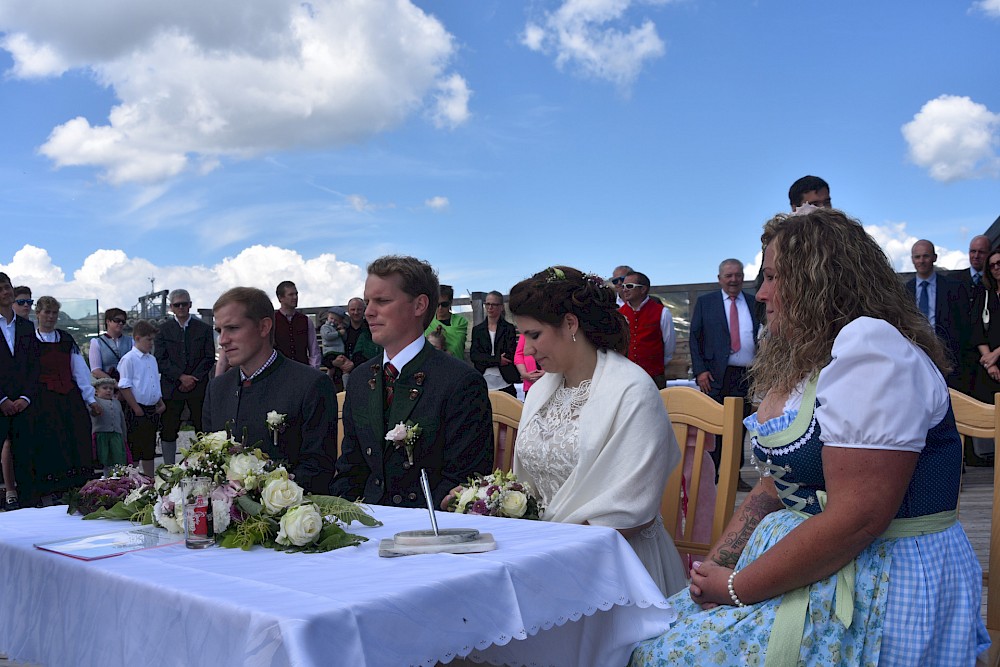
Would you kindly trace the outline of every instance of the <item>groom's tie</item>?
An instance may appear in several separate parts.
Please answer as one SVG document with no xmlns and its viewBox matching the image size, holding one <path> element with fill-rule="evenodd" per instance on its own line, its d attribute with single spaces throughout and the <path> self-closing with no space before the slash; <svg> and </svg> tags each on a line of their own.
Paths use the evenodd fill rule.
<svg viewBox="0 0 1000 667">
<path fill-rule="evenodd" d="M 386 414 L 393 403 L 394 384 L 399 374 L 398 370 L 391 363 L 387 363 L 384 368 L 384 378 L 385 396 L 384 407 Z"/>
</svg>

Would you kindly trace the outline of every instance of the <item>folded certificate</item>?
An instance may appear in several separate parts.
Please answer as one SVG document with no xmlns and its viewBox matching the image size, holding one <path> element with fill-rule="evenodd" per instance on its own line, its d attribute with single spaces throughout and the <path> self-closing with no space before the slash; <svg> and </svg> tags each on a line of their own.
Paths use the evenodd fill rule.
<svg viewBox="0 0 1000 667">
<path fill-rule="evenodd" d="M 163 529 L 150 526 L 144 526 L 95 535 L 58 540 L 34 544 L 36 548 L 87 561 L 111 557 L 134 551 L 158 547 L 183 542 L 183 535 L 171 533 Z"/>
</svg>

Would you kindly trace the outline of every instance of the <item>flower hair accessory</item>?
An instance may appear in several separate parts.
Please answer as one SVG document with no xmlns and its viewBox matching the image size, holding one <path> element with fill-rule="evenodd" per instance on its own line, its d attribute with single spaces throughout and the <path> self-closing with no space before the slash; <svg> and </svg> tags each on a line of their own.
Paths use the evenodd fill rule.
<svg viewBox="0 0 1000 667">
<path fill-rule="evenodd" d="M 566 276 L 564 271 L 556 267 L 548 267 L 546 270 L 549 276 L 546 278 L 546 282 L 549 283 L 566 280 Z"/>
<path fill-rule="evenodd" d="M 592 285 L 597 288 L 609 287 L 607 281 L 602 277 L 594 273 L 584 273 L 583 276 L 584 281 Z"/>
</svg>

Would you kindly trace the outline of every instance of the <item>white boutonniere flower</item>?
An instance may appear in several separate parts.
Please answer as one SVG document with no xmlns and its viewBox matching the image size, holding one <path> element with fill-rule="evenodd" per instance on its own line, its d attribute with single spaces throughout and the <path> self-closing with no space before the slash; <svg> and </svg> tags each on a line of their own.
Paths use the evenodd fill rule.
<svg viewBox="0 0 1000 667">
<path fill-rule="evenodd" d="M 272 432 L 273 438 L 273 443 L 276 448 L 278 447 L 278 437 L 280 433 L 283 433 L 286 427 L 286 421 L 287 415 L 276 411 L 269 411 L 266 416 L 266 424 L 268 429 Z"/>
<path fill-rule="evenodd" d="M 399 423 L 392 429 L 386 433 L 385 439 L 394 443 L 394 447 L 398 450 L 405 449 L 409 464 L 413 466 L 414 458 L 414 448 L 416 441 L 420 436 L 422 430 L 419 424 L 409 424 Z"/>
</svg>

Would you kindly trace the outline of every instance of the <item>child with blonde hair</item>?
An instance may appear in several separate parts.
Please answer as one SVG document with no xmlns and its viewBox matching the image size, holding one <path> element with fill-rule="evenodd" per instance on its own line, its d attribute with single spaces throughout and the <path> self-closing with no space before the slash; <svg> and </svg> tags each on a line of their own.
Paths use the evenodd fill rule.
<svg viewBox="0 0 1000 667">
<path fill-rule="evenodd" d="M 96 402 L 100 407 L 100 413 L 96 415 L 92 413 L 91 416 L 95 458 L 100 462 L 106 475 L 112 466 L 131 463 L 131 458 L 125 444 L 127 429 L 125 415 L 120 402 L 114 395 L 118 384 L 111 376 L 94 380 Z"/>
</svg>

